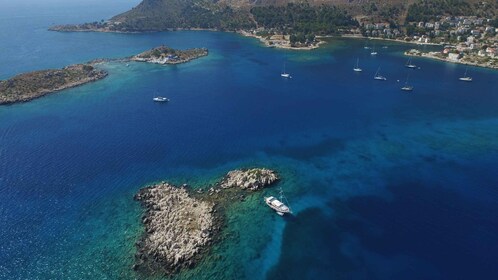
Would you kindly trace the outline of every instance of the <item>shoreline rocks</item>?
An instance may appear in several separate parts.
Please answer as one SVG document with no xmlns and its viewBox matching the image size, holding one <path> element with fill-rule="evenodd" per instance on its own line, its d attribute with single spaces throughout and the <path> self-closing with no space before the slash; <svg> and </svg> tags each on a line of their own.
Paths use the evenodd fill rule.
<svg viewBox="0 0 498 280">
<path fill-rule="evenodd" d="M 278 176 L 273 170 L 253 168 L 254 169 L 234 170 L 229 172 L 216 184 L 192 191 L 185 184 L 180 187 L 164 182 L 143 188 L 135 195 L 134 199 L 140 202 L 145 209 L 145 214 L 142 218 L 145 230 L 141 238 L 136 244 L 137 248 L 136 259 L 133 269 L 148 274 L 164 273 L 170 275 L 194 266 L 198 263 L 209 249 L 211 245 L 220 239 L 219 231 L 223 229 L 224 219 L 224 210 L 235 201 L 243 201 L 245 197 L 244 193 L 257 191 L 278 181 Z"/>
</svg>

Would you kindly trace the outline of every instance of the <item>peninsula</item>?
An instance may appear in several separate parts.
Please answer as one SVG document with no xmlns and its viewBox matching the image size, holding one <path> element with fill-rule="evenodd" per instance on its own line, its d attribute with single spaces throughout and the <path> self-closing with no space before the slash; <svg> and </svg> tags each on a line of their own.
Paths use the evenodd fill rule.
<svg viewBox="0 0 498 280">
<path fill-rule="evenodd" d="M 220 232 L 223 227 L 225 217 L 223 211 L 233 203 L 242 200 L 251 192 L 257 191 L 278 181 L 280 177 L 273 171 L 268 169 L 255 168 L 230 171 L 216 184 L 193 190 L 186 185 L 180 187 L 164 182 L 143 188 L 134 196 L 135 200 L 139 201 L 146 210 L 142 219 L 145 229 L 142 237 L 137 243 L 136 263 L 132 268 L 146 274 L 164 273 L 171 275 L 181 270 L 195 266 L 209 249 L 210 245 L 220 239 Z"/>
<path fill-rule="evenodd" d="M 75 64 L 59 69 L 54 69 L 44 70 L 21 74 L 7 80 L 0 81 L 0 105 L 5 104 L 9 104 L 21 102 L 26 102 L 46 95 L 55 92 L 74 87 L 105 78 L 108 74 L 106 71 L 97 69 L 89 64 Z"/>
<path fill-rule="evenodd" d="M 160 46 L 131 57 L 130 61 L 145 62 L 160 64 L 176 64 L 185 63 L 197 58 L 208 55 L 208 50 L 205 48 L 198 48 L 183 50 L 177 50 L 164 46 Z"/>
</svg>

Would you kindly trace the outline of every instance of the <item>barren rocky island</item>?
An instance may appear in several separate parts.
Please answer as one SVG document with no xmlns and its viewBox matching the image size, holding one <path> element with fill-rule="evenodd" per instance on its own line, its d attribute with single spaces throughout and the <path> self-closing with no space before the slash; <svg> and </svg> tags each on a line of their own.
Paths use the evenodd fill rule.
<svg viewBox="0 0 498 280">
<path fill-rule="evenodd" d="M 232 203 L 243 200 L 245 196 L 277 182 L 279 178 L 275 172 L 268 169 L 255 168 L 251 169 L 229 171 L 222 180 L 213 185 L 194 190 L 185 185 L 180 187 L 164 182 L 143 188 L 135 195 L 135 199 L 140 201 L 145 210 L 145 214 L 142 219 L 145 229 L 143 236 L 137 243 L 136 263 L 134 269 L 147 274 L 158 273 L 174 274 L 185 268 L 193 267 L 219 238 L 219 232 L 223 229 L 224 219 L 223 210 Z"/>
</svg>

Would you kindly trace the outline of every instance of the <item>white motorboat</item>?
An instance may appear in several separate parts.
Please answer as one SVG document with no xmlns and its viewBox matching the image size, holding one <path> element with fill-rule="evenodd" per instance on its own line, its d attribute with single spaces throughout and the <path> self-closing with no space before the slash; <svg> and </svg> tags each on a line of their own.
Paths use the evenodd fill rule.
<svg viewBox="0 0 498 280">
<path fill-rule="evenodd" d="M 281 188 L 280 193 L 280 199 L 275 198 L 274 196 L 264 197 L 264 200 L 267 205 L 274 210 L 275 210 L 278 215 L 282 216 L 285 214 L 292 214 L 292 212 L 290 208 L 291 207 L 287 205 L 282 201 L 286 198 L 283 196 L 283 192 Z"/>
</svg>

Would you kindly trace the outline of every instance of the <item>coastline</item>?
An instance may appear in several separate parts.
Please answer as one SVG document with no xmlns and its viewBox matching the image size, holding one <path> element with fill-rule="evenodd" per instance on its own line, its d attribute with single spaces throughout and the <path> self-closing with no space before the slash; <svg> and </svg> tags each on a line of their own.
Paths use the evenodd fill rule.
<svg viewBox="0 0 498 280">
<path fill-rule="evenodd" d="M 308 46 L 304 46 L 294 47 L 290 45 L 290 41 L 286 39 L 273 39 L 266 38 L 262 36 L 257 35 L 245 30 L 239 30 L 234 32 L 245 37 L 250 37 L 258 39 L 261 43 L 263 43 L 266 47 L 275 48 L 290 50 L 312 50 L 316 49 L 320 47 L 320 45 L 324 44 L 327 42 L 321 40 L 317 40 L 317 42 L 313 44 Z M 277 36 L 282 36 L 283 38 L 283 35 L 279 35 Z M 317 38 L 319 38 L 318 35 Z"/>
<path fill-rule="evenodd" d="M 290 41 L 287 39 L 269 39 L 262 36 L 257 35 L 245 30 L 221 30 L 210 28 L 174 28 L 163 30 L 135 31 L 127 31 L 111 30 L 107 28 L 90 28 L 86 29 L 82 28 L 78 28 L 78 25 L 60 25 L 51 27 L 47 30 L 57 32 L 91 32 L 114 33 L 127 34 L 125 33 L 135 34 L 146 33 L 163 32 L 186 31 L 201 31 L 222 32 L 226 32 L 235 33 L 241 35 L 245 37 L 250 37 L 258 39 L 262 43 L 267 47 L 274 48 L 284 49 L 289 50 L 312 50 L 316 49 L 320 47 L 320 45 L 327 43 L 319 39 L 327 36 L 317 36 L 317 41 L 313 44 L 306 46 L 301 46 L 295 47 L 290 45 Z M 68 27 L 74 27 L 74 29 L 63 29 Z M 275 35 L 278 36 L 285 36 L 283 35 Z"/>
<path fill-rule="evenodd" d="M 485 68 L 496 70 L 498 70 L 498 61 L 496 65 L 483 64 L 478 62 L 468 61 L 464 61 L 461 59 L 454 61 L 456 60 L 450 60 L 450 59 L 437 56 L 436 53 L 429 52 L 429 53 L 406 51 L 403 55 L 415 57 L 420 57 L 430 59 L 437 60 L 450 63 L 467 65 Z"/>
<path fill-rule="evenodd" d="M 430 43 L 418 42 L 414 41 L 410 41 L 394 39 L 383 38 L 375 37 L 367 37 L 360 35 L 352 35 L 344 34 L 339 36 L 342 38 L 359 39 L 370 40 L 387 41 L 392 42 L 409 44 L 416 45 L 421 45 L 438 46 L 442 46 L 442 44 Z M 330 37 L 328 36 L 322 36 L 325 37 Z M 336 37 L 334 36 L 329 36 L 332 37 Z"/>
</svg>

